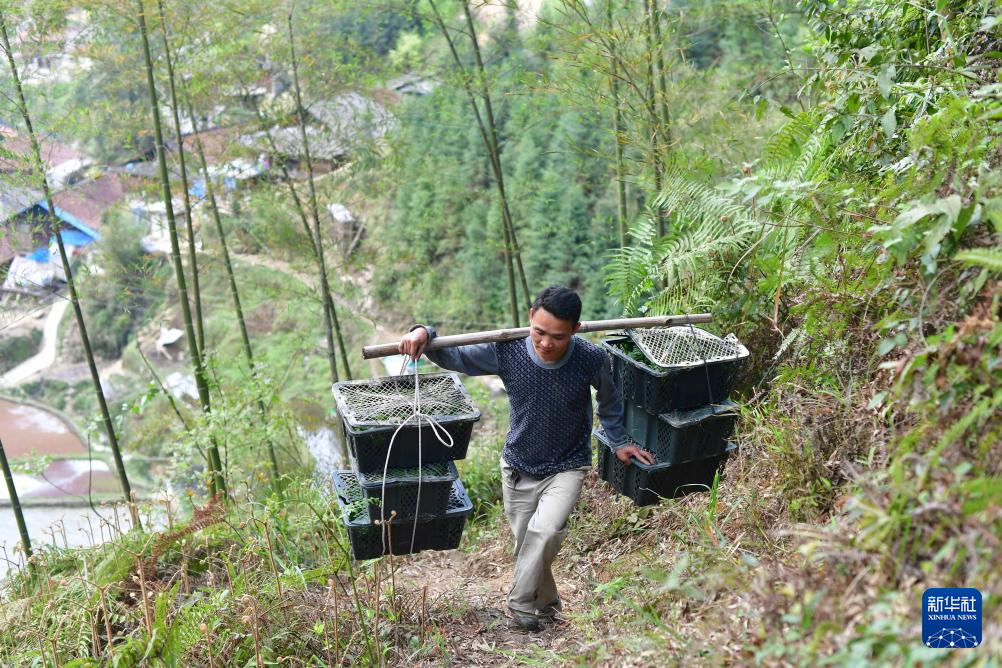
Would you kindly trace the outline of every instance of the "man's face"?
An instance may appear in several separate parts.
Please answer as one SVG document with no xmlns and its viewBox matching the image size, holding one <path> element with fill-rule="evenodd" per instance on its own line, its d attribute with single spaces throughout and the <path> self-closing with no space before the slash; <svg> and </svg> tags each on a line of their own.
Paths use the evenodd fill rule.
<svg viewBox="0 0 1002 668">
<path fill-rule="evenodd" d="M 541 307 L 537 309 L 530 309 L 529 316 L 531 341 L 534 349 L 539 358 L 546 362 L 555 362 L 560 360 L 566 352 L 572 336 L 580 327 L 580 323 L 574 323 L 560 319 Z"/>
</svg>

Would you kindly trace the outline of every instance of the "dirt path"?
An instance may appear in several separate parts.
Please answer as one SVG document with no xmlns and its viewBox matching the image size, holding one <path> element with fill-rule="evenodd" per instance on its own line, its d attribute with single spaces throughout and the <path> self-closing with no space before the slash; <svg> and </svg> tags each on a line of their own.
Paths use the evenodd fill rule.
<svg viewBox="0 0 1002 668">
<path fill-rule="evenodd" d="M 58 332 L 60 323 L 70 304 L 69 300 L 60 298 L 51 307 L 44 323 L 42 343 L 37 354 L 29 358 L 0 377 L 0 387 L 12 387 L 17 385 L 48 368 L 55 362 L 57 354 Z"/>
<path fill-rule="evenodd" d="M 506 526 L 498 526 L 499 539 L 489 539 L 477 545 L 474 553 L 456 550 L 443 552 L 430 551 L 403 558 L 396 575 L 399 590 L 419 599 L 426 588 L 429 613 L 452 657 L 462 666 L 501 666 L 555 664 L 563 657 L 581 654 L 587 643 L 573 623 L 564 618 L 547 624 L 537 633 L 526 632 L 515 626 L 507 612 L 506 597 L 513 573 L 512 545 Z M 561 554 L 555 570 L 566 612 L 571 615 L 585 612 L 591 587 L 583 577 L 583 569 L 573 567 L 567 555 Z"/>
</svg>

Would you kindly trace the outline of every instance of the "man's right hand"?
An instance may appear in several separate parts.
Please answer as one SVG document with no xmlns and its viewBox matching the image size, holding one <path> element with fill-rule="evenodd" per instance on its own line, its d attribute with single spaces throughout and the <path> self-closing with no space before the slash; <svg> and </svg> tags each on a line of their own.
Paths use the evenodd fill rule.
<svg viewBox="0 0 1002 668">
<path fill-rule="evenodd" d="M 650 465 L 654 463 L 654 455 L 648 451 L 641 448 L 634 444 L 629 444 L 615 450 L 614 452 L 618 459 L 628 466 L 631 465 L 631 458 L 634 457 L 639 461 L 645 464 Z"/>
<path fill-rule="evenodd" d="M 415 360 L 419 359 L 428 343 L 429 335 L 427 330 L 423 327 L 418 327 L 402 338 L 398 347 L 399 352 L 409 356 Z"/>
</svg>

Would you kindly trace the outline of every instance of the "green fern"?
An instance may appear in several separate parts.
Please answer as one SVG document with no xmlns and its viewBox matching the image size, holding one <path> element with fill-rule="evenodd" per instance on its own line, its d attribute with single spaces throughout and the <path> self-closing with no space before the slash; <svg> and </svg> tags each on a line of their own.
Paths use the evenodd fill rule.
<svg viewBox="0 0 1002 668">
<path fill-rule="evenodd" d="M 971 249 L 959 252 L 954 257 L 954 259 L 968 265 L 973 265 L 983 267 L 993 272 L 1002 272 L 1002 247 L 988 248 Z"/>
<path fill-rule="evenodd" d="M 768 141 L 755 176 L 748 179 L 758 187 L 761 214 L 738 202 L 733 196 L 687 177 L 681 170 L 673 170 L 664 176 L 663 187 L 651 206 L 670 216 L 669 234 L 659 238 L 654 217 L 637 222 L 630 230 L 631 246 L 614 251 L 605 278 L 611 294 L 622 302 L 625 313 L 633 315 L 640 310 L 652 315 L 700 310 L 712 307 L 714 296 L 730 269 L 753 244 L 768 248 L 784 260 L 783 284 L 810 279 L 811 259 L 803 252 L 794 258 L 792 250 L 800 245 L 801 221 L 806 215 L 812 198 L 822 187 L 833 150 L 830 134 L 820 129 L 820 117 L 808 112 L 790 121 Z"/>
<path fill-rule="evenodd" d="M 625 314 L 634 314 L 639 303 L 654 288 L 653 269 L 658 263 L 665 250 L 664 241 L 658 238 L 656 224 L 653 218 L 645 218 L 635 223 L 628 232 L 634 244 L 613 251 L 605 279 L 611 293 L 622 302 Z"/>
<path fill-rule="evenodd" d="M 804 155 L 815 155 L 807 149 L 812 143 L 817 144 L 816 138 L 821 119 L 816 111 L 801 113 L 785 124 L 770 137 L 763 148 L 759 169 L 769 176 L 791 176 L 790 171 Z"/>
</svg>

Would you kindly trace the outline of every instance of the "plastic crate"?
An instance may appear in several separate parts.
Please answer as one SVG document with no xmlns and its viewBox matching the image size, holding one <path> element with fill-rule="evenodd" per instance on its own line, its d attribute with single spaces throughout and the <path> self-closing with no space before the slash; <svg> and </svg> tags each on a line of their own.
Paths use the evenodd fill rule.
<svg viewBox="0 0 1002 668">
<path fill-rule="evenodd" d="M 720 403 L 727 399 L 745 357 L 728 359 L 682 368 L 657 368 L 634 359 L 624 350 L 624 346 L 633 344 L 626 338 L 604 340 L 603 345 L 612 354 L 613 376 L 625 403 L 639 406 L 652 415 L 678 410 L 688 410 L 709 404 Z"/>
<path fill-rule="evenodd" d="M 395 510 L 397 518 L 413 518 L 414 514 L 427 515 L 444 515 L 448 510 L 454 482 L 458 479 L 458 470 L 452 461 L 424 465 L 420 468 L 390 469 L 386 472 L 385 493 L 385 517 Z M 360 473 L 353 459 L 352 466 L 362 495 L 368 502 L 371 518 L 379 518 L 384 493 L 383 472 Z M 420 482 L 420 509 L 417 508 Z"/>
<path fill-rule="evenodd" d="M 418 467 L 419 463 L 419 443 L 420 439 L 420 465 L 463 459 L 466 455 L 474 424 L 482 417 L 456 373 L 440 374 L 421 374 L 419 383 L 445 383 L 453 390 L 457 403 L 457 414 L 437 414 L 433 408 L 422 406 L 423 412 L 431 414 L 442 428 L 451 436 L 453 445 L 449 447 L 440 442 L 433 427 L 423 418 L 419 425 L 412 423 L 399 427 L 403 418 L 399 411 L 385 420 L 374 420 L 360 417 L 352 405 L 351 392 L 369 389 L 376 391 L 390 388 L 402 397 L 413 390 L 414 376 L 399 376 L 335 383 L 332 388 L 338 412 L 341 416 L 349 448 L 355 460 L 355 469 L 362 473 L 383 472 L 389 450 L 389 466 L 396 468 Z M 404 402 L 404 413 L 410 414 L 409 402 Z M 390 443 L 396 433 L 391 452 Z"/>
<path fill-rule="evenodd" d="M 642 408 L 631 404 L 625 406 L 625 426 L 628 433 L 637 444 L 653 453 L 658 464 L 680 464 L 724 453 L 738 416 L 736 403 L 725 401 L 720 404 L 714 404 L 687 411 L 675 411 L 658 415 L 651 415 Z"/>
<path fill-rule="evenodd" d="M 375 524 L 378 519 L 378 510 L 375 516 L 376 520 L 372 519 L 356 477 L 352 471 L 338 471 L 333 476 L 338 502 L 348 534 L 353 556 L 357 560 L 372 559 L 391 554 L 401 555 L 426 550 L 442 550 L 459 548 L 466 519 L 472 513 L 473 505 L 459 480 L 454 480 L 447 512 L 439 517 L 419 516 L 415 533 L 413 519 L 395 519 L 382 526 Z M 413 551 L 411 547 L 412 532 L 414 536 Z M 384 550 L 384 532 L 386 537 Z"/>
<path fill-rule="evenodd" d="M 674 498 L 688 494 L 707 490 L 713 483 L 717 471 L 721 469 L 729 455 L 737 450 L 737 445 L 730 443 L 723 454 L 677 465 L 667 464 L 645 465 L 634 458 L 629 466 L 621 462 L 609 448 L 607 439 L 601 430 L 596 430 L 593 434 L 599 443 L 598 469 L 600 477 L 611 484 L 614 489 L 631 499 L 638 506 L 656 505 L 663 498 Z"/>
</svg>

